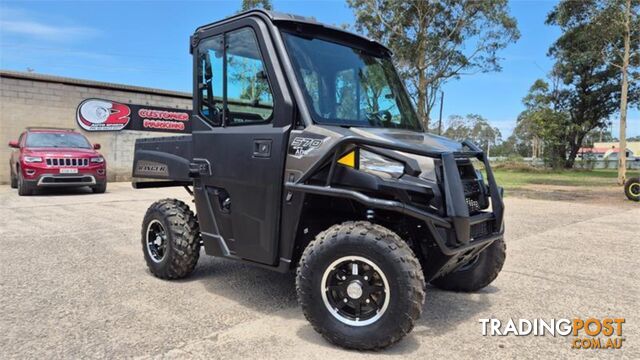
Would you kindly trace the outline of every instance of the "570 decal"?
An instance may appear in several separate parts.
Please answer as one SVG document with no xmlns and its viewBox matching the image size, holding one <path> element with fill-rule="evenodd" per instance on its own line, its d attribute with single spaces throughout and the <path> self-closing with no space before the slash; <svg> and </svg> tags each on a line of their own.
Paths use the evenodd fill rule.
<svg viewBox="0 0 640 360">
<path fill-rule="evenodd" d="M 289 154 L 299 158 L 308 154 L 315 149 L 318 149 L 322 144 L 325 138 L 295 137 L 291 143 L 289 150 Z"/>
</svg>

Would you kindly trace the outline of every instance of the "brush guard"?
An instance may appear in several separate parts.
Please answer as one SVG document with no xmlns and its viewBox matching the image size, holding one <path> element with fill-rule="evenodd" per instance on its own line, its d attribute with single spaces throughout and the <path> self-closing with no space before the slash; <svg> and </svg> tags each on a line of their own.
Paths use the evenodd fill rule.
<svg viewBox="0 0 640 360">
<path fill-rule="evenodd" d="M 469 151 L 450 152 L 419 149 L 401 144 L 392 144 L 379 140 L 356 137 L 346 137 L 337 141 L 330 150 L 296 181 L 285 182 L 285 187 L 287 191 L 338 197 L 351 199 L 371 208 L 395 211 L 420 220 L 424 221 L 440 251 L 449 259 L 433 277 L 452 271 L 487 247 L 494 241 L 501 238 L 504 234 L 503 219 L 504 209 L 502 188 L 498 187 L 488 159 L 482 150 L 468 140 L 462 142 L 463 148 Z M 443 196 L 446 205 L 444 217 L 423 210 L 411 205 L 392 200 L 374 198 L 357 191 L 331 186 L 339 158 L 348 146 L 365 146 L 414 154 L 441 160 L 442 167 Z M 470 216 L 469 206 L 465 197 L 465 191 L 456 160 L 462 158 L 477 159 L 484 164 L 487 177 L 488 191 L 491 201 L 491 211 L 482 211 Z M 328 163 L 331 158 L 331 163 L 324 187 L 305 183 Z"/>
</svg>

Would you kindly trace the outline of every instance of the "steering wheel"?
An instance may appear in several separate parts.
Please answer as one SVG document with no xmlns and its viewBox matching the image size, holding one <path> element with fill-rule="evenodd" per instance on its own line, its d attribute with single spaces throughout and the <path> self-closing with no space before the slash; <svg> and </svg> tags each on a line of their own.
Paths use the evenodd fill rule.
<svg viewBox="0 0 640 360">
<path fill-rule="evenodd" d="M 372 125 L 379 126 L 388 127 L 391 123 L 392 116 L 389 110 L 384 109 L 386 110 L 382 110 L 375 112 L 367 113 L 367 116 L 369 121 Z"/>
</svg>

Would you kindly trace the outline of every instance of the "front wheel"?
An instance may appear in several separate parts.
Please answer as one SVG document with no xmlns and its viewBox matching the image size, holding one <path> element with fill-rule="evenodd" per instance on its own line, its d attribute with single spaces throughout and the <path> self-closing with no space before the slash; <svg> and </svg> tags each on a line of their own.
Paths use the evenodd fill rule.
<svg viewBox="0 0 640 360">
<path fill-rule="evenodd" d="M 629 200 L 636 201 L 640 201 L 640 177 L 637 177 L 633 178 L 629 178 L 625 183 L 624 190 L 625 188 L 625 194 Z"/>
<path fill-rule="evenodd" d="M 200 234 L 198 225 L 195 215 L 184 202 L 174 199 L 165 199 L 153 203 L 146 212 L 142 226 L 142 247 L 147 265 L 151 273 L 158 278 L 167 279 L 177 279 L 185 277 L 193 271 L 199 258 L 200 246 Z"/>
<path fill-rule="evenodd" d="M 93 193 L 99 193 L 97 194 L 105 193 L 107 188 L 107 183 L 105 180 L 103 183 L 99 183 L 96 185 L 91 187 Z"/>
<path fill-rule="evenodd" d="M 19 170 L 17 182 L 18 194 L 20 196 L 25 196 L 32 195 L 34 191 L 34 190 L 33 186 L 28 183 L 20 172 L 20 170 Z"/>
<path fill-rule="evenodd" d="M 487 286 L 496 279 L 503 266 L 506 256 L 506 245 L 502 238 L 495 241 L 469 262 L 451 273 L 442 276 L 431 281 L 431 284 L 440 289 L 461 292 L 472 292 L 477 291 Z"/>
<path fill-rule="evenodd" d="M 425 297 L 424 290 L 424 277 L 418 260 L 407 244 L 397 235 L 384 227 L 366 222 L 348 222 L 332 227 L 321 233 L 306 247 L 297 270 L 296 287 L 299 302 L 305 316 L 317 332 L 331 342 L 342 347 L 361 350 L 382 349 L 398 341 L 411 331 L 416 320 L 420 317 Z"/>
</svg>

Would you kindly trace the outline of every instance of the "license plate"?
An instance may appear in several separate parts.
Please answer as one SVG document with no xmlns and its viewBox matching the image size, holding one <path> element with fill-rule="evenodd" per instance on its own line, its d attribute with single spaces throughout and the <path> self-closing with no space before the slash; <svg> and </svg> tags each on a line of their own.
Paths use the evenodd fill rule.
<svg viewBox="0 0 640 360">
<path fill-rule="evenodd" d="M 78 173 L 78 169 L 76 168 L 61 168 L 60 171 L 61 174 L 76 174 Z"/>
</svg>

